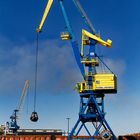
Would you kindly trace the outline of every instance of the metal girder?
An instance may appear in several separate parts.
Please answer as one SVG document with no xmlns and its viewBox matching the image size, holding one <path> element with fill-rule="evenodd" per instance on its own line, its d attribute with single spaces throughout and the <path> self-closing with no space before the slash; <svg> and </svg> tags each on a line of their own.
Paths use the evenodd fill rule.
<svg viewBox="0 0 140 140">
<path fill-rule="evenodd" d="M 111 128 L 105 119 L 104 112 L 102 108 L 104 107 L 103 104 L 103 103 L 99 106 L 97 100 L 97 99 L 92 93 L 88 99 L 88 102 L 86 99 L 85 103 L 83 100 L 88 97 L 81 96 L 82 100 L 81 98 L 81 103 L 79 104 L 81 104 L 80 108 L 82 108 L 79 113 L 79 117 L 76 124 L 75 125 L 71 132 L 69 136 L 69 140 L 73 135 L 77 136 L 79 134 L 83 127 L 84 127 L 89 136 L 100 136 L 102 133 L 103 132 L 102 129 L 105 131 L 105 130 L 109 132 L 112 136 L 111 135 L 111 140 L 116 140 L 116 137 L 113 132 Z M 95 131 L 92 130 L 93 134 L 91 134 L 91 133 L 88 128 L 87 128 L 85 124 L 90 122 L 92 123 L 97 121 L 98 123 L 99 124 L 95 127 L 94 125 Z M 83 113 L 83 109 L 84 110 L 90 106 L 91 106 L 92 103 L 92 105 L 95 110 L 94 111 L 96 112 L 91 112 L 91 114 L 88 113 L 90 112 L 86 112 L 84 111 Z M 101 99 L 102 103 L 104 101 L 105 100 Z M 92 113 L 96 115 L 91 115 Z M 81 126 L 80 124 L 81 122 Z M 79 128 L 77 127 L 79 126 Z M 78 131 L 77 129 L 78 128 Z"/>
<path fill-rule="evenodd" d="M 81 5 L 79 0 L 73 0 L 73 1 L 75 5 L 78 9 L 81 14 L 82 17 L 89 28 L 93 34 L 96 34 L 96 31 L 92 24 L 92 23 L 88 17 L 82 6 L 83 5 Z"/>
<path fill-rule="evenodd" d="M 83 77 L 84 79 L 85 75 L 85 72 L 83 64 L 81 62 L 80 56 L 78 43 L 75 38 L 75 36 L 72 30 L 72 28 L 69 21 L 65 8 L 63 4 L 63 0 L 59 0 L 60 5 L 62 12 L 65 22 L 67 30 L 69 33 L 71 38 L 70 42 L 71 41 L 73 51 L 74 55 L 75 58 L 78 66 L 80 70 Z"/>
</svg>

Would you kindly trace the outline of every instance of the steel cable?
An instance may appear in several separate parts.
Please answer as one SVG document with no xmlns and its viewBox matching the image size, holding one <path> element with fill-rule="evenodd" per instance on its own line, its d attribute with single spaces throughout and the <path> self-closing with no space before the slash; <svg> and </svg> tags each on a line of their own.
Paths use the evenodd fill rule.
<svg viewBox="0 0 140 140">
<path fill-rule="evenodd" d="M 37 78 L 38 70 L 38 49 L 39 39 L 38 34 L 37 32 L 36 45 L 36 49 L 35 62 L 35 82 L 34 80 L 35 84 L 34 82 L 35 87 L 34 92 L 34 112 L 36 109 L 36 102 L 37 88 L 37 80 L 38 76 Z"/>
</svg>

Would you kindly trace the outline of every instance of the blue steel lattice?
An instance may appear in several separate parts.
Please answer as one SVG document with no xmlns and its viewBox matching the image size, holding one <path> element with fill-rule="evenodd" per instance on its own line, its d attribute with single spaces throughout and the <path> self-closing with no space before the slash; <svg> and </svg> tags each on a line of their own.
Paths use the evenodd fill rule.
<svg viewBox="0 0 140 140">
<path fill-rule="evenodd" d="M 71 140 L 73 136 L 78 136 L 83 127 L 86 131 L 88 136 L 93 136 L 92 140 L 93 139 L 97 137 L 95 136 L 100 136 L 102 139 L 102 137 L 107 140 L 116 140 L 116 137 L 113 132 L 111 128 L 105 119 L 104 104 L 104 93 L 94 93 L 93 90 L 91 90 L 80 94 L 80 106 L 79 117 L 77 121 L 69 135 L 68 139 Z M 88 75 L 92 75 L 87 77 L 87 81 L 86 82 L 88 83 L 89 87 L 92 86 L 93 80 L 94 80 L 93 77 L 96 73 L 96 66 L 92 64 L 88 64 L 90 65 L 83 67 L 85 66 L 79 61 L 83 58 L 80 58 L 80 54 L 78 49 L 78 45 L 75 39 L 74 34 L 71 27 L 67 16 L 66 11 L 63 4 L 63 0 L 59 0 L 60 5 L 63 15 L 66 25 L 67 30 L 69 33 L 70 34 L 72 47 L 76 61 L 79 67 L 81 72 L 84 79 L 85 80 L 86 79 L 85 72 L 85 67 L 88 69 L 87 72 Z M 88 60 L 96 59 L 95 50 L 95 46 L 97 42 L 95 40 L 91 40 L 91 44 L 88 46 L 90 47 L 89 52 L 86 56 Z M 92 131 L 90 131 L 88 127 L 86 125 L 87 123 L 91 123 L 93 127 Z"/>
</svg>

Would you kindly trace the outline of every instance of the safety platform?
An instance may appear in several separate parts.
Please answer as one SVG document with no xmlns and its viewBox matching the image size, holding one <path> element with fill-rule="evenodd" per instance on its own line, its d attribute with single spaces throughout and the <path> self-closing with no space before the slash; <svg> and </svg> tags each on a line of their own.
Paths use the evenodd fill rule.
<svg viewBox="0 0 140 140">
<path fill-rule="evenodd" d="M 64 40 L 70 40 L 71 38 L 70 34 L 67 32 L 62 32 L 61 35 L 61 39 Z"/>
<path fill-rule="evenodd" d="M 86 57 L 82 59 L 81 62 L 82 63 L 86 65 L 84 66 L 89 66 L 90 65 L 95 66 L 99 66 L 99 62 L 97 58 L 94 58 L 90 59 L 87 57 Z"/>
</svg>

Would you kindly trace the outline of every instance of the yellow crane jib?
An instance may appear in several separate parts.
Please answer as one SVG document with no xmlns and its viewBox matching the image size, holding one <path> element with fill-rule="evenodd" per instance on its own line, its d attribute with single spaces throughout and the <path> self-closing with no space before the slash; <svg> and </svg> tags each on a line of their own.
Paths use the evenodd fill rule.
<svg viewBox="0 0 140 140">
<path fill-rule="evenodd" d="M 82 32 L 82 39 L 81 52 L 81 56 L 84 56 L 84 51 L 83 53 L 84 49 L 84 45 L 90 45 L 90 40 L 94 40 L 99 44 L 103 46 L 105 46 L 109 48 L 112 47 L 112 41 L 109 39 L 106 41 L 103 40 L 99 37 L 98 36 L 91 33 L 83 29 Z"/>
<path fill-rule="evenodd" d="M 42 31 L 42 28 L 49 13 L 51 8 L 54 1 L 55 0 L 48 0 L 48 2 L 45 9 L 43 16 L 38 28 L 37 27 L 37 31 L 38 33 Z"/>
</svg>

